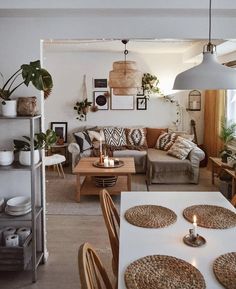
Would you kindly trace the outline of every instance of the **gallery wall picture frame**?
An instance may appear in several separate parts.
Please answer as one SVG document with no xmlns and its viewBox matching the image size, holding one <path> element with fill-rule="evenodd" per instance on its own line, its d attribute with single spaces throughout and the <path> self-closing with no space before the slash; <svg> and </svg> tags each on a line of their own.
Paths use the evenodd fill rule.
<svg viewBox="0 0 236 289">
<path fill-rule="evenodd" d="M 93 94 L 93 105 L 97 107 L 99 111 L 100 110 L 108 110 L 109 106 L 109 96 L 108 98 L 109 92 L 107 91 L 94 91 Z"/>
<path fill-rule="evenodd" d="M 136 109 L 139 110 L 147 110 L 147 98 L 143 97 L 137 97 L 136 100 Z"/>
<path fill-rule="evenodd" d="M 134 110 L 134 96 L 132 95 L 114 95 L 113 93 L 113 89 L 111 89 L 111 107 L 110 105 L 111 110 Z"/>
<path fill-rule="evenodd" d="M 137 96 L 144 96 L 144 87 L 140 87 L 138 88 L 137 89 Z"/>
<path fill-rule="evenodd" d="M 51 129 L 56 132 L 56 134 L 59 138 L 63 138 L 63 139 L 66 144 L 67 140 L 67 129 L 68 123 L 66 122 L 51 122 Z"/>
<path fill-rule="evenodd" d="M 96 88 L 107 88 L 108 82 L 106 78 L 96 79 L 98 78 L 94 79 L 93 80 L 93 87 Z"/>
</svg>

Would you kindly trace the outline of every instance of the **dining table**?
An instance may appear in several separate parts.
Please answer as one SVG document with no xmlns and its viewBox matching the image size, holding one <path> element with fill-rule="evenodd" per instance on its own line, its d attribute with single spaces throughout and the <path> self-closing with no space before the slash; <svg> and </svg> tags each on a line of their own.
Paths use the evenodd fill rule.
<svg viewBox="0 0 236 289">
<path fill-rule="evenodd" d="M 188 207 L 196 205 L 210 205 L 223 207 L 235 213 L 235 209 L 231 204 L 220 192 L 206 191 L 165 191 L 161 192 L 134 191 L 130 192 L 122 192 L 120 206 L 120 237 L 119 258 L 118 289 L 127 289 L 124 278 L 126 269 L 131 263 L 140 258 L 152 255 L 163 255 L 172 256 L 183 260 L 189 263 L 198 269 L 204 277 L 206 288 L 213 289 L 224 288 L 217 279 L 213 271 L 213 263 L 216 258 L 223 254 L 231 252 L 236 252 L 236 227 L 221 229 L 215 229 L 196 226 L 196 233 L 203 237 L 207 243 L 199 247 L 191 247 L 184 243 L 183 238 L 189 234 L 189 229 L 193 229 L 193 223 L 187 220 L 183 215 L 183 211 Z M 155 205 L 165 207 L 173 211 L 177 215 L 177 220 L 168 226 L 160 228 L 145 228 L 134 225 L 127 221 L 125 217 L 125 212 L 132 207 L 143 205 Z"/>
</svg>

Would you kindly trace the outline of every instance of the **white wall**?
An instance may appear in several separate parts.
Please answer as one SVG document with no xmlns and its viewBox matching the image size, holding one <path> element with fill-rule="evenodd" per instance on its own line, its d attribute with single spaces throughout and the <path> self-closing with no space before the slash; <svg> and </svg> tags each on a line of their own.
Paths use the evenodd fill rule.
<svg viewBox="0 0 236 289">
<path fill-rule="evenodd" d="M 68 131 L 74 131 L 78 126 L 89 125 L 107 125 L 130 126 L 169 127 L 176 121 L 176 104 L 167 102 L 162 98 L 152 95 L 147 104 L 148 109 L 145 111 L 136 110 L 136 99 L 134 96 L 134 110 L 107 110 L 95 112 L 89 112 L 87 116 L 87 121 L 80 121 L 76 119 L 77 113 L 73 109 L 75 103 L 82 100 L 82 85 L 83 75 L 86 74 L 86 80 L 88 96 L 89 101 L 93 101 L 93 91 L 98 90 L 93 88 L 93 78 L 108 78 L 109 72 L 112 68 L 113 61 L 122 60 L 123 56 L 122 53 L 100 52 L 91 52 L 75 51 L 71 52 L 65 51 L 53 51 L 45 49 L 43 54 L 44 56 L 44 63 L 48 70 L 53 74 L 54 84 L 53 92 L 45 102 L 45 126 L 50 128 L 50 122 L 55 122 L 59 121 L 68 122 Z M 127 59 L 136 61 L 139 69 L 144 73 L 147 72 L 154 74 L 159 78 L 161 91 L 165 94 L 173 93 L 172 88 L 175 76 L 180 71 L 189 68 L 189 63 L 183 66 L 180 54 L 135 54 L 130 52 Z M 177 129 L 190 131 L 190 119 L 194 117 L 184 110 L 183 121 Z M 187 96 L 188 92 L 180 92 L 175 98 L 180 103 L 181 107 L 187 108 Z M 202 142 L 203 124 L 198 122 L 199 132 L 199 140 Z M 194 113 L 196 118 L 199 113 Z M 203 115 L 203 109 L 200 114 Z"/>
</svg>

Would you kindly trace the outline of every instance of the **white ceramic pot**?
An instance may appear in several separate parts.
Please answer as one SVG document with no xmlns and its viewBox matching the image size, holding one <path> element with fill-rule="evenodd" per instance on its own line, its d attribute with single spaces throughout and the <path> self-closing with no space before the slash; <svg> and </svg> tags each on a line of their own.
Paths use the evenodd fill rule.
<svg viewBox="0 0 236 289">
<path fill-rule="evenodd" d="M 0 151 L 0 165 L 3 166 L 7 166 L 12 164 L 14 160 L 14 155 L 13 151 L 3 150 L 4 151 Z"/>
<path fill-rule="evenodd" d="M 2 115 L 5 116 L 9 117 L 13 117 L 17 115 L 17 100 L 6 100 L 2 101 Z"/>
<path fill-rule="evenodd" d="M 31 164 L 31 151 L 20 151 L 19 154 L 19 161 L 21 165 L 23 165 L 30 166 Z M 40 159 L 39 150 L 34 150 L 34 164 L 37 164 L 38 163 Z"/>
</svg>

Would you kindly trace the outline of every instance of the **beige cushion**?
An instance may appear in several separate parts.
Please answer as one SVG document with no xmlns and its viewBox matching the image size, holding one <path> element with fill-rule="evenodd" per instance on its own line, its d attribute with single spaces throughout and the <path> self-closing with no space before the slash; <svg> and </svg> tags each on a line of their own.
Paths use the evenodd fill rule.
<svg viewBox="0 0 236 289">
<path fill-rule="evenodd" d="M 103 131 L 104 130 L 97 131 L 93 130 L 89 130 L 87 131 L 91 140 L 94 141 L 92 140 L 100 141 L 100 139 L 103 141 L 105 141 L 105 137 Z"/>
<path fill-rule="evenodd" d="M 178 136 L 175 142 L 168 151 L 167 153 L 172 156 L 174 156 L 182 160 L 186 159 L 191 150 L 195 147 L 196 147 L 196 144 L 189 140 L 182 137 Z"/>
<path fill-rule="evenodd" d="M 174 142 L 176 138 L 176 134 L 174 133 L 172 133 L 162 132 L 160 136 L 159 136 L 157 140 L 155 148 L 156 147 L 158 149 L 167 151 L 174 143 Z"/>
</svg>

